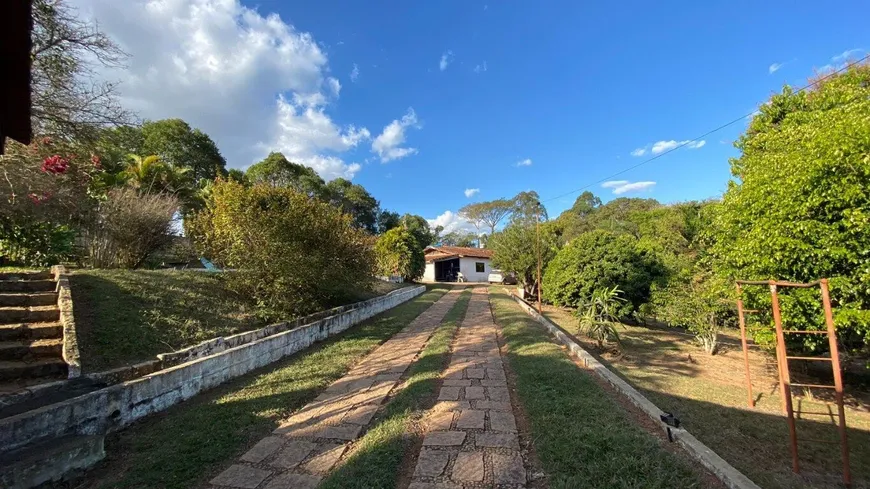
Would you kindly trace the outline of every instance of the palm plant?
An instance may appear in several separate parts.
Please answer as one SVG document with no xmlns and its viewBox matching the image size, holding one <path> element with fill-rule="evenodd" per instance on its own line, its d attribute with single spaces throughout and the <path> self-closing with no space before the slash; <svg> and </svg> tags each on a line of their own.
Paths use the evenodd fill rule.
<svg viewBox="0 0 870 489">
<path fill-rule="evenodd" d="M 613 342 L 618 350 L 622 351 L 622 343 L 616 328 L 619 323 L 618 316 L 618 311 L 626 301 L 620 296 L 622 292 L 615 286 L 610 289 L 595 289 L 577 311 L 579 322 L 580 331 L 597 342 L 599 349 L 603 349 L 606 343 Z"/>
</svg>

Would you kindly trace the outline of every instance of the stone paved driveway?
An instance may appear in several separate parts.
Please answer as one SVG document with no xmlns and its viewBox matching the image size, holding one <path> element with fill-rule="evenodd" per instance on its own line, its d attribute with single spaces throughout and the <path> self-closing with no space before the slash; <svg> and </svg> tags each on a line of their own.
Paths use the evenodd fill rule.
<svg viewBox="0 0 870 489">
<path fill-rule="evenodd" d="M 438 401 L 426 418 L 427 430 L 417 462 L 410 489 L 454 489 L 498 486 L 505 488 L 525 488 L 527 477 L 520 451 L 515 419 L 513 414 L 501 356 L 497 343 L 496 328 L 491 312 L 486 288 L 475 288 L 466 315 L 455 340 L 450 364 L 442 376 L 443 382 Z"/>
<path fill-rule="evenodd" d="M 343 377 L 331 385 L 318 397 L 281 424 L 272 435 L 262 439 L 236 462 L 210 481 L 213 487 L 244 489 L 313 489 L 341 458 L 351 441 L 355 440 L 371 420 L 380 405 L 397 383 L 405 370 L 416 357 L 456 301 L 462 289 L 457 288 L 448 292 L 404 329 L 371 353 Z"/>
</svg>

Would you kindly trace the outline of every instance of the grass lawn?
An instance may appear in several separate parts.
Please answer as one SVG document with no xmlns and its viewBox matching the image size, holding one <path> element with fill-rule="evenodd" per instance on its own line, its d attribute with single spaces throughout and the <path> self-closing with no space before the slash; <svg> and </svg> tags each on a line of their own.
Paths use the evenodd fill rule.
<svg viewBox="0 0 870 489">
<path fill-rule="evenodd" d="M 592 376 L 573 363 L 564 349 L 560 348 L 541 326 L 527 315 L 500 287 L 491 287 L 491 303 L 496 322 L 502 327 L 502 334 L 508 350 L 507 359 L 514 374 L 519 401 L 524 407 L 537 455 L 553 489 L 589 487 L 600 488 L 682 488 L 705 487 L 706 476 L 682 456 L 674 453 L 658 438 L 643 429 Z"/>
<path fill-rule="evenodd" d="M 315 398 L 323 389 L 346 373 L 357 361 L 403 328 L 444 294 L 447 288 L 432 288 L 421 296 L 356 326 L 336 337 L 290 357 L 272 366 L 263 368 L 145 420 L 111 436 L 107 441 L 107 459 L 81 479 L 56 486 L 68 488 L 150 488 L 183 489 L 206 486 L 208 481 L 232 461 L 277 427 L 280 421 Z"/>
<path fill-rule="evenodd" d="M 625 346 L 624 355 L 601 354 L 603 360 L 662 409 L 675 413 L 694 435 L 755 482 L 764 488 L 839 487 L 842 473 L 838 432 L 830 417 L 808 416 L 797 424 L 802 477 L 792 473 L 788 430 L 781 406 L 775 363 L 770 355 L 756 349 L 750 352 L 753 392 L 758 400 L 755 409 L 748 408 L 739 332 L 730 331 L 724 334 L 722 352 L 710 357 L 692 341 L 692 337 L 677 330 L 634 326 L 626 326 L 618 330 Z M 853 391 L 849 395 L 846 415 L 851 456 L 853 487 L 870 487 L 870 404 L 867 393 Z M 594 342 L 577 333 L 577 319 L 567 311 L 550 307 L 544 311 L 549 318 L 571 333 L 591 352 L 595 352 Z M 823 399 L 810 397 L 795 398 L 795 410 L 828 412 Z M 792 377 L 795 382 L 833 383 L 802 378 L 793 364 Z M 802 440 L 834 440 L 832 445 Z"/>
<path fill-rule="evenodd" d="M 321 483 L 320 489 L 367 489 L 395 487 L 406 452 L 414 445 L 415 439 L 407 434 L 416 432 L 414 425 L 435 402 L 440 375 L 449 360 L 449 348 L 456 331 L 464 317 L 471 292 L 470 288 L 465 290 L 452 308 L 444 318 L 441 325 L 427 344 L 417 361 L 410 366 L 407 379 L 399 392 L 385 407 L 372 423 L 372 428 L 354 444 L 353 450 L 342 465 Z"/>
<path fill-rule="evenodd" d="M 177 350 L 217 336 L 229 335 L 262 327 L 266 323 L 256 315 L 255 305 L 251 299 L 237 295 L 226 288 L 222 274 L 188 271 L 160 270 L 83 270 L 74 272 L 71 278 L 77 333 L 84 368 L 88 373 L 151 359 L 157 354 Z M 397 284 L 378 282 L 374 291 L 359 294 L 358 300 L 363 300 L 396 288 Z"/>
</svg>

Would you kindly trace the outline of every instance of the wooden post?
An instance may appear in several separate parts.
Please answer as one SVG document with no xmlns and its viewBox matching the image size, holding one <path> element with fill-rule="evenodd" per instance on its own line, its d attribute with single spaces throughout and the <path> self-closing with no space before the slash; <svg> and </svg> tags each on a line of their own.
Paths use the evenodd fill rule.
<svg viewBox="0 0 870 489">
<path fill-rule="evenodd" d="M 837 405 L 839 418 L 838 428 L 841 440 L 841 448 L 843 467 L 843 479 L 845 486 L 850 487 L 851 483 L 847 431 L 845 423 L 845 415 L 843 401 L 843 386 L 841 368 L 839 358 L 835 327 L 833 319 L 828 283 L 828 279 L 821 279 L 820 284 L 825 320 L 827 328 L 835 388 Z"/>
<path fill-rule="evenodd" d="M 748 353 L 747 337 L 745 324 L 744 313 L 742 298 L 742 290 L 740 284 L 736 283 L 737 297 L 737 303 L 739 323 L 745 368 L 745 376 L 747 388 L 748 402 L 749 407 L 755 407 L 755 402 L 753 397 L 750 372 Z"/>
<path fill-rule="evenodd" d="M 796 430 L 794 415 L 792 405 L 789 368 L 788 367 L 785 340 L 783 331 L 780 307 L 776 282 L 772 280 L 769 283 L 771 294 L 773 314 L 776 332 L 777 350 L 777 357 L 779 372 L 781 393 L 783 397 L 783 405 L 788 423 L 791 446 L 791 450 L 793 461 L 793 472 L 799 473 L 799 463 Z"/>
</svg>

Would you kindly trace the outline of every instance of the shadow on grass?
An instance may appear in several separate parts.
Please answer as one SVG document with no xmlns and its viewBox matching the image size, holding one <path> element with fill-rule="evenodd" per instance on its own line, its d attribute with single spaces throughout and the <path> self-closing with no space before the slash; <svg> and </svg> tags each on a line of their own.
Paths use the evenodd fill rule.
<svg viewBox="0 0 870 489">
<path fill-rule="evenodd" d="M 451 342 L 465 314 L 471 295 L 471 288 L 467 288 L 460 296 L 415 362 L 409 368 L 408 377 L 398 394 L 388 402 L 364 436 L 355 443 L 354 450 L 341 466 L 328 476 L 319 487 L 323 489 L 367 489 L 395 487 L 408 451 L 415 443 L 413 425 L 414 418 L 434 406 L 436 390 L 440 384 L 440 375 L 449 360 Z"/>
<path fill-rule="evenodd" d="M 331 383 L 346 373 L 354 363 L 408 324 L 437 300 L 447 289 L 441 288 L 429 291 L 406 303 L 364 322 L 333 338 L 270 366 L 260 369 L 145 420 L 109 437 L 107 441 L 107 459 L 81 479 L 55 486 L 66 488 L 157 488 L 178 489 L 205 486 L 209 479 L 276 427 L 280 421 L 309 402 Z"/>
<path fill-rule="evenodd" d="M 510 350 L 509 361 L 518 378 L 518 392 L 528 412 L 538 455 L 551 480 L 550 487 L 698 487 L 704 484 L 686 457 L 667 452 L 659 440 L 635 426 L 593 380 L 592 374 L 577 367 L 544 328 L 526 314 L 505 293 L 492 293 L 493 308 Z M 829 418 L 814 416 L 810 419 L 799 420 L 797 430 L 803 475 L 792 474 L 788 431 L 785 418 L 775 412 L 745 409 L 715 402 L 724 393 L 709 391 L 710 401 L 693 399 L 671 393 L 666 382 L 646 382 L 647 378 L 630 378 L 611 368 L 643 393 L 660 408 L 675 413 L 690 432 L 755 482 L 764 488 L 841 487 L 842 466 L 837 428 Z M 849 427 L 853 487 L 870 488 L 870 431 Z M 801 407 L 806 411 L 820 411 L 819 404 L 803 399 Z M 746 398 L 743 388 L 736 385 L 728 395 Z M 778 399 L 767 396 L 768 408 L 778 408 Z M 692 371 L 675 375 L 689 376 L 686 381 L 700 382 L 704 379 L 691 379 Z M 835 444 L 813 443 L 813 439 L 831 441 Z"/>
</svg>

